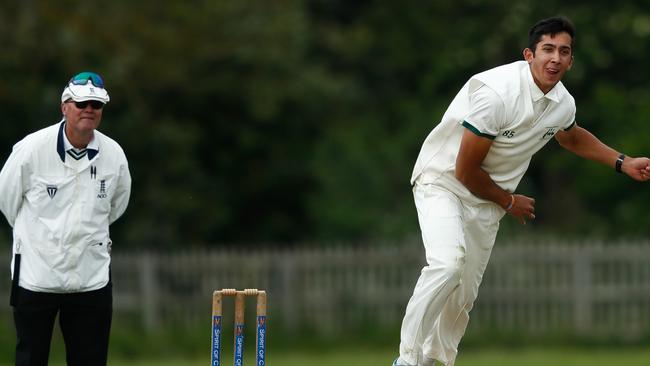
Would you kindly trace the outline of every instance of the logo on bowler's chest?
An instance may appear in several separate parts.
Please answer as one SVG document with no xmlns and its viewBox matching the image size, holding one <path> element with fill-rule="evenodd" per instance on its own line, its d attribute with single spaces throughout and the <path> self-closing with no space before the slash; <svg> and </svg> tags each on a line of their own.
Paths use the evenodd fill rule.
<svg viewBox="0 0 650 366">
<path fill-rule="evenodd" d="M 107 197 L 106 190 L 106 181 L 102 179 L 101 181 L 100 179 L 100 186 L 99 193 L 96 197 L 102 199 Z"/>
<path fill-rule="evenodd" d="M 544 140 L 549 139 L 553 137 L 557 131 L 558 127 L 556 126 L 552 126 L 554 127 L 546 127 L 546 132 L 542 135 L 541 139 Z"/>
</svg>

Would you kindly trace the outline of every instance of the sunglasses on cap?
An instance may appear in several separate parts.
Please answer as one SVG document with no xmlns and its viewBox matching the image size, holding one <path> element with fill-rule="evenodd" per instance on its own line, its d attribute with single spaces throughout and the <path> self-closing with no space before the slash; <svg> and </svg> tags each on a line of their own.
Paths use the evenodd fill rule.
<svg viewBox="0 0 650 366">
<path fill-rule="evenodd" d="M 92 72 L 81 72 L 73 77 L 68 84 L 81 85 L 85 85 L 89 79 L 95 87 L 104 88 L 104 82 L 100 75 Z"/>
<path fill-rule="evenodd" d="M 104 103 L 94 100 L 88 100 L 79 102 L 75 101 L 70 101 L 67 103 L 73 102 L 78 109 L 84 109 L 89 105 L 90 105 L 92 109 L 96 110 L 101 109 L 104 107 Z"/>
</svg>

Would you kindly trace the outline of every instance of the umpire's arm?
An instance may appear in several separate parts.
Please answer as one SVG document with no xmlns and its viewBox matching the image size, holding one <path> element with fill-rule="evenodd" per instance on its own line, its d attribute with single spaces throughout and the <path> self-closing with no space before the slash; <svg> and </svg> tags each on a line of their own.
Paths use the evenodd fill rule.
<svg viewBox="0 0 650 366">
<path fill-rule="evenodd" d="M 23 140 L 15 145 L 8 159 L 0 172 L 0 210 L 5 216 L 10 226 L 13 227 L 17 216 L 23 201 L 25 186 L 23 181 L 28 174 L 24 172 L 27 168 L 24 163 L 25 148 Z"/>
</svg>

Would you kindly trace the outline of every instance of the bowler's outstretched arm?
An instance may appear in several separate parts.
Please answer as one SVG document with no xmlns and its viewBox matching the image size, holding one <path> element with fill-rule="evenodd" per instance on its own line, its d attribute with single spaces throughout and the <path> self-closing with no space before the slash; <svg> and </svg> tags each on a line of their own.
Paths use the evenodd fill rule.
<svg viewBox="0 0 650 366">
<path fill-rule="evenodd" d="M 583 158 L 598 162 L 613 167 L 621 154 L 612 148 L 603 143 L 595 136 L 587 130 L 581 127 L 576 124 L 568 130 L 558 132 L 555 137 L 561 146 L 567 150 Z M 650 160 L 646 157 L 635 158 L 633 157 L 625 157 L 621 166 L 621 171 L 637 181 L 646 181 L 650 180 Z"/>
</svg>

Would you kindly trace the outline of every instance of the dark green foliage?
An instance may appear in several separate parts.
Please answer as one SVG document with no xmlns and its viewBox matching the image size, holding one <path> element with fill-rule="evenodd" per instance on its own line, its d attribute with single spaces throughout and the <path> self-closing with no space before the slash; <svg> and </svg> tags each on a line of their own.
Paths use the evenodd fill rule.
<svg viewBox="0 0 650 366">
<path fill-rule="evenodd" d="M 633 3 L 617 5 L 590 2 L 480 1 L 329 1 L 325 0 L 138 2 L 118 0 L 100 4 L 89 2 L 7 2 L 0 4 L 0 118 L 3 122 L 0 143 L 2 159 L 9 155 L 11 146 L 25 134 L 58 121 L 60 115 L 58 99 L 66 79 L 80 70 L 94 70 L 104 75 L 112 100 L 106 109 L 101 130 L 118 140 L 127 152 L 134 180 L 132 201 L 126 215 L 113 228 L 114 241 L 136 247 L 204 246 L 209 244 L 401 238 L 418 232 L 408 179 L 422 141 L 437 122 L 455 93 L 472 73 L 521 58 L 529 26 L 538 19 L 561 13 L 573 19 L 578 29 L 574 67 L 564 82 L 578 100 L 578 122 L 618 149 L 631 155 L 649 154 L 647 120 L 650 115 L 647 62 L 650 19 Z M 552 143 L 536 157 L 519 191 L 538 199 L 537 229 L 578 236 L 586 234 L 648 236 L 650 188 L 613 173 L 614 169 L 578 160 Z M 529 230 L 504 221 L 505 233 Z"/>
</svg>

